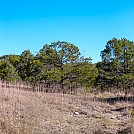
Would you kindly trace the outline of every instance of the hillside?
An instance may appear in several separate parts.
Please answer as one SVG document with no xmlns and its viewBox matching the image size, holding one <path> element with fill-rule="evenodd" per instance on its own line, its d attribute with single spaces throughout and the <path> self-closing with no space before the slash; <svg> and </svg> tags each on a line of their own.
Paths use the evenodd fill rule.
<svg viewBox="0 0 134 134">
<path fill-rule="evenodd" d="M 16 89 L 12 88 L 0 88 L 0 133 L 3 134 L 133 134 L 134 130 L 133 119 L 134 114 L 134 110 L 131 109 L 134 108 L 134 98 L 130 96 L 127 101 L 123 100 L 120 103 L 121 98 L 116 99 L 113 101 L 117 96 L 122 96 L 122 93 L 118 94 L 106 93 L 100 94 L 100 93 L 96 95 L 92 93 L 93 94 L 81 95 L 82 94 L 76 95 L 72 95 L 51 93 L 47 93 L 26 91 Z"/>
</svg>

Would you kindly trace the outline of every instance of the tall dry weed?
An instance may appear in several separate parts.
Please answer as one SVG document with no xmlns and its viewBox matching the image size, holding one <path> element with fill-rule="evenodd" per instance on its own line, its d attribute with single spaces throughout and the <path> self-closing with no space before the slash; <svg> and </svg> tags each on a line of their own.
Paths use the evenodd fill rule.
<svg viewBox="0 0 134 134">
<path fill-rule="evenodd" d="M 133 109 L 133 102 L 127 101 L 118 101 L 118 99 L 113 103 L 109 103 L 109 98 L 112 99 L 118 97 L 120 97 L 121 93 L 115 94 L 110 93 L 96 94 L 79 94 L 79 95 L 56 93 L 43 93 L 38 87 L 36 92 L 32 92 L 31 88 L 28 84 L 18 83 L 14 83 L 13 85 L 10 83 L 0 81 L 0 133 L 3 134 L 49 134 L 47 133 L 56 134 L 71 134 L 69 133 L 78 134 L 83 134 L 81 133 L 90 134 L 94 134 L 99 132 L 102 133 L 116 133 L 129 131 L 133 132 L 134 128 L 129 126 L 132 126 Z M 124 109 L 121 112 L 120 109 Z"/>
</svg>

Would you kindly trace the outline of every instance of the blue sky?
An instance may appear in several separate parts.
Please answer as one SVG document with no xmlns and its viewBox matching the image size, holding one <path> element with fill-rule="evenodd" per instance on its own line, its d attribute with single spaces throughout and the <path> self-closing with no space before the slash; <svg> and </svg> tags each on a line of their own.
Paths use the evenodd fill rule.
<svg viewBox="0 0 134 134">
<path fill-rule="evenodd" d="M 9 54 L 21 54 L 25 50 L 30 49 L 32 53 L 36 54 L 42 48 L 44 44 L 60 40 L 61 41 L 66 41 L 74 44 L 79 47 L 81 53 L 86 57 L 91 57 L 94 63 L 100 61 L 100 51 L 104 49 L 106 42 L 114 37 L 121 38 L 126 38 L 130 40 L 134 40 L 134 0 L 0 0 L 0 55 Z"/>
</svg>

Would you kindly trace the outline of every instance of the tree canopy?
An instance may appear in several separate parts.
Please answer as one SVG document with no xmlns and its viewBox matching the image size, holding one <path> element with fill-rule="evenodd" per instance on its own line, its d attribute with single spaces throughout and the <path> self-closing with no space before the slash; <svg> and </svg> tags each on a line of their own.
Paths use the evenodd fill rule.
<svg viewBox="0 0 134 134">
<path fill-rule="evenodd" d="M 73 89 L 81 87 L 86 89 L 87 88 L 95 87 L 102 89 L 122 89 L 126 91 L 133 90 L 134 88 L 134 42 L 130 41 L 125 38 L 120 39 L 114 38 L 109 40 L 106 45 L 104 50 L 102 50 L 100 54 L 102 61 L 94 64 L 90 61 L 92 61 L 90 57 L 85 57 L 80 53 L 79 48 L 75 45 L 65 41 L 61 41 L 53 42 L 50 44 L 45 44 L 36 55 L 32 54 L 29 50 L 25 50 L 19 55 L 4 55 L 0 57 L 0 77 L 2 80 L 6 80 L 10 81 L 19 80 L 30 82 L 34 86 L 41 83 L 47 83 L 48 86 L 53 88 L 57 85 L 61 86 L 57 88 L 61 88 L 65 92 L 69 89 L 73 90 Z"/>
<path fill-rule="evenodd" d="M 102 87 L 100 88 L 115 88 L 115 86 L 118 90 L 118 88 L 128 89 L 134 88 L 134 42 L 132 41 L 130 41 L 124 38 L 122 39 L 113 38 L 113 39 L 108 41 L 105 47 L 105 48 L 101 53 L 102 62 L 97 63 L 96 67 L 97 67 L 99 71 L 99 75 L 97 79 L 96 83 Z"/>
</svg>

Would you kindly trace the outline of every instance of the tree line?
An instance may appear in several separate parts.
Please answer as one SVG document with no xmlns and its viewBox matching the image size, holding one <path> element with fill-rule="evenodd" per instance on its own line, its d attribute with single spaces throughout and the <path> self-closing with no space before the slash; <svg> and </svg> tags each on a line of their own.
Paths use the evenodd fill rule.
<svg viewBox="0 0 134 134">
<path fill-rule="evenodd" d="M 33 87 L 33 91 L 36 85 L 45 83 L 48 87 L 55 88 L 58 84 L 58 88 L 63 90 L 65 93 L 69 88 L 72 93 L 74 89 L 82 88 L 88 90 L 94 87 L 102 90 L 121 89 L 126 92 L 130 90 L 134 90 L 134 42 L 126 39 L 125 38 L 121 39 L 114 38 L 108 41 L 106 45 L 104 50 L 101 51 L 101 55 L 102 61 L 95 64 L 93 64 L 91 58 L 82 56 L 80 52 L 78 47 L 70 43 L 65 41 L 61 41 L 53 42 L 50 44 L 45 44 L 41 50 L 35 55 L 30 52 L 30 50 L 25 50 L 19 55 L 4 55 L 0 57 L 0 76 L 1 80 L 12 81 L 25 81 L 31 83 Z"/>
</svg>

